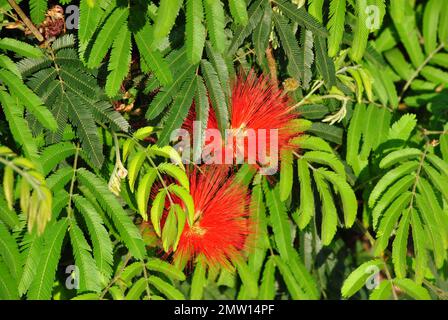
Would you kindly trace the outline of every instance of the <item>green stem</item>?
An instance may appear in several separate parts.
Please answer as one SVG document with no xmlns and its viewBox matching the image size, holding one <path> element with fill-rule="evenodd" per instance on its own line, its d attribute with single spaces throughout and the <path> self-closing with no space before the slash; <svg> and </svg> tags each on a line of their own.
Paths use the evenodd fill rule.
<svg viewBox="0 0 448 320">
<path fill-rule="evenodd" d="M 423 62 L 415 71 L 407 81 L 400 94 L 398 100 L 400 103 L 405 93 L 408 89 L 417 76 L 419 75 L 422 70 L 438 52 L 444 48 L 445 44 L 441 43 L 435 50 L 431 52 Z"/>
<path fill-rule="evenodd" d="M 38 193 L 39 199 L 43 199 L 46 197 L 40 192 L 41 183 L 36 179 L 25 171 L 24 171 L 18 167 L 12 162 L 4 158 L 0 157 L 0 163 L 2 163 L 6 166 L 10 167 L 12 169 L 21 176 L 26 179 L 33 189 Z"/>
<path fill-rule="evenodd" d="M 123 265 L 118 272 L 105 288 L 103 290 L 99 298 L 99 300 L 102 300 L 108 291 L 112 286 L 114 284 L 120 279 L 121 275 L 132 257 L 130 254 L 131 253 L 127 253 L 125 260 L 123 263 Z"/>
<path fill-rule="evenodd" d="M 80 147 L 79 149 L 79 144 L 77 144 L 75 156 L 73 166 L 73 173 L 70 186 L 69 197 L 67 211 L 68 216 L 71 217 L 73 209 L 72 208 L 72 200 L 74 191 L 74 187 L 76 178 L 77 167 L 79 154 Z"/>
</svg>

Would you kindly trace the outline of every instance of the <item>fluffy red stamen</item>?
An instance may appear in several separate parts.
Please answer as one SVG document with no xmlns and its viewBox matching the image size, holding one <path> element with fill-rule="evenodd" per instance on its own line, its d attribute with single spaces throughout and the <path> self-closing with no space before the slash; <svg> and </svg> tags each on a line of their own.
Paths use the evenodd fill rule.
<svg viewBox="0 0 448 320">
<path fill-rule="evenodd" d="M 240 73 L 236 80 L 232 86 L 232 91 L 230 117 L 230 123 L 229 128 L 236 134 L 241 134 L 245 136 L 244 146 L 236 146 L 236 140 L 234 140 L 234 149 L 236 154 L 237 148 L 244 149 L 244 159 L 247 160 L 248 144 L 249 139 L 246 133 L 250 128 L 255 134 L 255 142 L 257 150 L 259 149 L 263 140 L 269 158 L 271 145 L 270 144 L 271 130 L 278 130 L 278 140 L 276 148 L 279 151 L 286 148 L 294 148 L 290 141 L 299 134 L 294 127 L 293 120 L 298 116 L 291 112 L 291 102 L 289 97 L 266 77 L 262 75 L 258 77 L 252 69 L 247 76 Z M 183 127 L 191 133 L 193 132 L 193 122 L 197 115 L 192 107 Z M 210 108 L 207 129 L 218 129 L 215 112 Z M 256 161 L 263 163 L 266 161 L 257 157 Z"/>
<path fill-rule="evenodd" d="M 247 195 L 246 188 L 229 178 L 229 169 L 224 166 L 204 166 L 199 170 L 193 170 L 190 174 L 190 192 L 193 198 L 195 206 L 195 223 L 191 226 L 186 224 L 182 233 L 177 250 L 174 254 L 174 260 L 182 265 L 201 255 L 210 266 L 217 266 L 230 267 L 233 260 L 241 257 L 245 249 L 247 238 L 250 232 L 250 224 L 248 220 Z"/>
<path fill-rule="evenodd" d="M 291 146 L 289 141 L 297 134 L 291 121 L 297 116 L 290 112 L 291 102 L 289 97 L 266 77 L 262 75 L 258 77 L 252 69 L 247 76 L 240 74 L 237 79 L 232 89 L 231 108 L 231 129 L 242 129 L 249 128 L 253 130 L 267 129 L 265 130 L 277 129 L 279 134 L 278 143 L 278 150 Z"/>
</svg>

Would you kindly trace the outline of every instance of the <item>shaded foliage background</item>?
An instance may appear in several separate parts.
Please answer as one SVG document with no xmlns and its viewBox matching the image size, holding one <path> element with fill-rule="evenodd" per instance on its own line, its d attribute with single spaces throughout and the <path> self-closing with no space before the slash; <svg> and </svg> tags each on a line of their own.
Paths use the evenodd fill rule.
<svg viewBox="0 0 448 320">
<path fill-rule="evenodd" d="M 0 191 L 0 299 L 261 299 L 445 299 L 447 295 L 448 203 L 448 49 L 448 1 L 439 0 L 292 0 L 188 0 L 184 1 L 104 0 L 19 1 L 1 0 L 0 77 L 0 167 L 3 184 Z M 170 264 L 164 253 L 176 248 L 185 221 L 191 221 L 194 207 L 183 163 L 169 161 L 175 151 L 170 144 L 170 133 L 182 125 L 194 100 L 197 119 L 205 129 L 211 107 L 222 132 L 228 125 L 232 81 L 239 70 L 267 73 L 290 96 L 299 115 L 296 131 L 304 133 L 293 141 L 301 150 L 281 152 L 280 172 L 269 181 L 243 164 L 235 176 L 251 189 L 251 216 L 258 230 L 254 246 L 244 261 L 235 261 L 234 270 L 210 268 L 199 258 L 189 267 Z M 172 226 L 158 230 L 165 197 L 171 193 L 179 197 L 188 210 L 177 214 Z M 52 5 L 80 7 L 79 30 L 65 30 L 65 20 L 77 18 Z M 168 176 L 178 183 L 162 187 L 154 200 L 149 200 L 152 183 L 163 183 Z"/>
</svg>

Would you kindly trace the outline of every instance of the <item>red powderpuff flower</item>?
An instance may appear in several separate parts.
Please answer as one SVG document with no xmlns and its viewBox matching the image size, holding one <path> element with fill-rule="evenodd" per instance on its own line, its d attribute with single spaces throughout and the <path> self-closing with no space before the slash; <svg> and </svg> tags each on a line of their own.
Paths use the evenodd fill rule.
<svg viewBox="0 0 448 320">
<path fill-rule="evenodd" d="M 201 256 L 209 266 L 231 267 L 231 262 L 242 257 L 247 245 L 247 239 L 251 229 L 249 219 L 247 191 L 245 187 L 237 183 L 233 179 L 229 179 L 229 171 L 227 166 L 202 166 L 199 170 L 195 169 L 189 173 L 190 190 L 195 206 L 195 220 L 192 226 L 186 224 L 182 233 L 177 249 L 174 253 L 173 257 L 176 264 L 184 265 L 195 258 Z"/>
<path fill-rule="evenodd" d="M 262 75 L 258 77 L 252 69 L 247 76 L 239 75 L 232 89 L 230 125 L 232 129 L 243 130 L 247 128 L 257 131 L 261 129 L 271 130 L 278 129 L 278 150 L 292 147 L 289 140 L 298 134 L 294 129 L 293 121 L 296 117 L 295 113 L 291 113 L 291 103 L 290 98 L 271 81 L 266 77 Z M 267 135 L 267 143 L 269 143 L 269 135 Z"/>
<path fill-rule="evenodd" d="M 291 99 L 271 81 L 265 75 L 257 76 L 254 70 L 251 70 L 247 76 L 240 73 L 232 87 L 232 92 L 230 114 L 230 128 L 234 134 L 242 134 L 245 138 L 244 143 L 244 159 L 247 160 L 248 144 L 249 139 L 246 133 L 250 129 L 255 135 L 255 145 L 257 149 L 261 146 L 265 146 L 268 158 L 270 152 L 271 134 L 271 130 L 278 130 L 278 139 L 276 147 L 277 151 L 288 148 L 292 149 L 296 147 L 291 143 L 291 139 L 295 137 L 299 134 L 295 128 L 294 120 L 298 115 L 291 112 Z M 196 113 L 192 107 L 183 127 L 191 133 L 193 127 L 193 123 Z M 211 108 L 207 126 L 208 129 L 217 129 L 217 122 L 215 114 Z M 257 155 L 256 161 L 263 163 L 266 162 Z M 240 146 L 236 145 L 236 140 L 233 140 L 235 152 Z"/>
</svg>

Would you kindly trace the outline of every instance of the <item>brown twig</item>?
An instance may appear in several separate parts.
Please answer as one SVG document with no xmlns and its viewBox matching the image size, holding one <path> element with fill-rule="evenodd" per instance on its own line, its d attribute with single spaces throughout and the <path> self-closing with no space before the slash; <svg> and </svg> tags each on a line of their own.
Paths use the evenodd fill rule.
<svg viewBox="0 0 448 320">
<path fill-rule="evenodd" d="M 274 58 L 271 45 L 269 45 L 266 49 L 266 57 L 268 62 L 268 66 L 269 68 L 271 81 L 277 85 L 278 85 L 278 80 L 276 66 L 275 58 Z"/>
<path fill-rule="evenodd" d="M 17 13 L 23 22 L 30 30 L 33 34 L 38 40 L 40 42 L 44 41 L 44 37 L 42 35 L 27 16 L 17 4 L 14 0 L 8 0 L 8 2 L 11 6 Z"/>
</svg>

